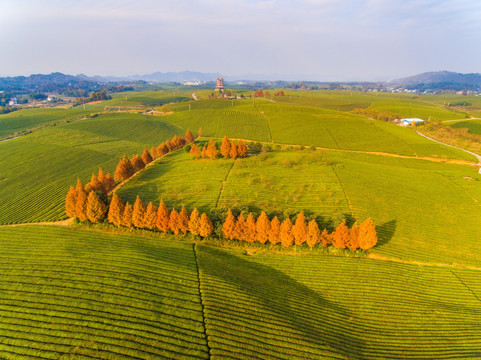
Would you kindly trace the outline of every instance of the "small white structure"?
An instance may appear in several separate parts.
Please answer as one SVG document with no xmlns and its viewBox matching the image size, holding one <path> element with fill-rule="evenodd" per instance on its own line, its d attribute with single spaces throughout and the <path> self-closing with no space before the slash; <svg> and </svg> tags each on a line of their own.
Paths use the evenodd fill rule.
<svg viewBox="0 0 481 360">
<path fill-rule="evenodd" d="M 18 98 L 14 97 L 9 101 L 9 106 L 16 106 L 17 104 L 17 99 Z"/>
<path fill-rule="evenodd" d="M 404 118 L 400 120 L 400 125 L 402 126 L 417 125 L 424 124 L 425 121 L 421 119 L 417 118 Z"/>
</svg>

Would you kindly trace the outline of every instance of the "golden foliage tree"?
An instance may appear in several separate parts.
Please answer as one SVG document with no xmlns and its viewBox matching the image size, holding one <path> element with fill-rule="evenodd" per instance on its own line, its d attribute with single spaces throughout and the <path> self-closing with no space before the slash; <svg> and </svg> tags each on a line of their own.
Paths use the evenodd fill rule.
<svg viewBox="0 0 481 360">
<path fill-rule="evenodd" d="M 249 213 L 246 219 L 245 226 L 245 240 L 251 243 L 255 242 L 256 240 L 256 222 L 254 217 L 252 213 Z"/>
<path fill-rule="evenodd" d="M 106 192 L 107 193 L 108 193 L 114 189 L 116 185 L 115 181 L 112 177 L 110 173 L 107 173 L 105 176 L 104 185 Z"/>
<path fill-rule="evenodd" d="M 215 143 L 213 139 L 210 139 L 210 140 L 207 147 L 206 154 L 210 159 L 214 159 L 217 157 L 218 153 Z"/>
<path fill-rule="evenodd" d="M 322 246 L 326 247 L 332 243 L 332 234 L 328 234 L 330 233 L 325 229 L 322 230 L 320 237 L 320 241 L 322 245 Z"/>
<path fill-rule="evenodd" d="M 230 208 L 229 207 L 228 212 L 226 219 L 223 224 L 222 230 L 223 236 L 227 239 L 231 240 L 234 238 L 235 222 L 235 218 Z"/>
<path fill-rule="evenodd" d="M 220 151 L 223 157 L 225 158 L 229 158 L 230 156 L 231 145 L 229 140 L 227 136 L 224 136 L 221 146 Z"/>
<path fill-rule="evenodd" d="M 351 228 L 349 232 L 349 241 L 347 245 L 348 248 L 352 251 L 356 251 L 359 247 L 359 227 L 357 224 L 357 222 L 355 222 Z"/>
<path fill-rule="evenodd" d="M 131 160 L 132 167 L 134 168 L 134 172 L 135 172 L 139 171 L 145 167 L 145 164 L 142 159 L 137 153 Z"/>
<path fill-rule="evenodd" d="M 270 243 L 274 245 L 280 242 L 280 226 L 281 224 L 276 215 L 271 221 L 270 226 L 270 228 L 268 234 L 268 239 Z"/>
<path fill-rule="evenodd" d="M 205 146 L 204 145 L 202 149 L 201 156 L 202 158 L 206 158 L 208 157 L 207 152 L 207 147 Z"/>
<path fill-rule="evenodd" d="M 143 224 L 144 228 L 152 230 L 156 228 L 157 213 L 158 211 L 157 207 L 150 202 L 149 203 L 145 211 L 144 215 Z"/>
<path fill-rule="evenodd" d="M 158 157 L 162 156 L 168 153 L 169 151 L 165 143 L 161 143 L 156 149 L 156 153 Z"/>
<path fill-rule="evenodd" d="M 338 226 L 333 234 L 333 246 L 339 249 L 345 249 L 349 241 L 349 230 L 346 224 L 346 220 L 343 220 Z"/>
<path fill-rule="evenodd" d="M 203 130 L 204 129 L 200 128 L 198 130 L 198 136 L 201 137 L 203 136 Z"/>
<path fill-rule="evenodd" d="M 307 241 L 308 235 L 308 231 L 305 219 L 304 214 L 303 212 L 300 212 L 297 217 L 294 225 L 292 229 L 292 234 L 294 237 L 296 246 L 297 245 L 301 245 L 305 242 Z"/>
<path fill-rule="evenodd" d="M 119 197 L 116 193 L 114 193 L 111 200 L 108 213 L 108 221 L 113 224 L 119 227 L 122 223 L 122 218 L 125 206 Z"/>
<path fill-rule="evenodd" d="M 190 219 L 188 224 L 189 226 L 189 231 L 194 235 L 199 235 L 200 227 L 200 221 L 201 217 L 199 212 L 195 207 L 190 216 Z"/>
<path fill-rule="evenodd" d="M 131 228 L 133 227 L 132 221 L 133 209 L 132 204 L 131 206 L 128 202 L 125 204 L 124 211 L 122 218 L 122 225 L 126 227 Z"/>
<path fill-rule="evenodd" d="M 142 160 L 144 163 L 146 165 L 153 161 L 153 159 L 147 148 L 145 148 L 142 155 Z"/>
<path fill-rule="evenodd" d="M 375 228 L 374 224 L 370 218 L 369 218 L 359 226 L 358 242 L 359 240 L 359 247 L 364 250 L 367 250 L 373 247 L 377 244 L 378 238 Z"/>
<path fill-rule="evenodd" d="M 107 205 L 101 200 L 95 191 L 91 191 L 88 196 L 87 203 L 86 213 L 87 217 L 90 221 L 94 223 L 98 223 L 102 221 L 105 217 L 108 209 Z"/>
<path fill-rule="evenodd" d="M 174 208 L 170 213 L 169 225 L 169 229 L 176 235 L 180 234 L 179 233 L 179 215 L 178 211 Z"/>
<path fill-rule="evenodd" d="M 70 217 L 75 217 L 76 215 L 75 211 L 77 199 L 77 193 L 74 187 L 70 186 L 69 192 L 67 193 L 65 201 L 65 211 L 67 216 Z"/>
<path fill-rule="evenodd" d="M 117 166 L 116 170 L 114 174 L 114 180 L 117 181 L 123 181 L 125 180 L 134 174 L 134 169 L 129 158 L 125 155 L 124 156 L 119 162 Z"/>
<path fill-rule="evenodd" d="M 161 199 L 158 209 L 156 224 L 157 228 L 161 231 L 165 233 L 169 230 L 169 225 L 170 215 L 169 211 L 162 200 Z"/>
<path fill-rule="evenodd" d="M 200 151 L 195 144 L 192 144 L 192 146 L 190 150 L 190 154 L 192 154 L 195 158 L 199 159 L 202 155 Z"/>
<path fill-rule="evenodd" d="M 204 212 L 201 216 L 199 226 L 199 235 L 203 237 L 203 238 L 207 237 L 211 235 L 213 231 L 213 225 L 211 221 L 205 213 Z"/>
<path fill-rule="evenodd" d="M 265 212 L 263 210 L 259 216 L 256 223 L 256 240 L 263 244 L 267 242 L 269 235 L 271 224 Z"/>
<path fill-rule="evenodd" d="M 189 222 L 190 218 L 189 214 L 184 205 L 183 205 L 181 210 L 179 214 L 179 217 L 178 224 L 180 232 L 181 232 L 185 235 L 189 230 Z"/>
<path fill-rule="evenodd" d="M 313 247 L 321 241 L 321 233 L 318 226 L 317 222 L 315 220 L 311 220 L 308 225 L 308 235 L 307 242 L 308 246 L 312 248 Z"/>
<path fill-rule="evenodd" d="M 86 221 L 88 220 L 87 211 L 87 193 L 85 190 L 81 189 L 77 192 L 77 198 L 75 210 L 75 216 L 81 221 Z"/>
<path fill-rule="evenodd" d="M 246 240 L 245 233 L 245 219 L 243 215 L 241 214 L 239 214 L 238 218 L 237 216 L 236 224 L 234 230 L 234 238 L 241 241 L 245 241 Z"/>
<path fill-rule="evenodd" d="M 133 207 L 132 219 L 132 223 L 135 227 L 139 228 L 143 228 L 144 226 L 144 222 L 143 224 L 146 209 L 144 204 L 143 202 L 137 194 L 136 200 Z"/>
<path fill-rule="evenodd" d="M 184 138 L 185 138 L 186 143 L 192 143 L 194 141 L 194 137 L 191 131 L 189 130 L 191 129 L 188 129 L 185 134 Z"/>
<path fill-rule="evenodd" d="M 291 218 L 287 218 L 281 223 L 279 237 L 281 244 L 285 247 L 289 247 L 293 245 L 294 241 L 294 237 L 292 233 L 292 223 L 290 219 Z"/>
<path fill-rule="evenodd" d="M 236 159 L 238 156 L 237 146 L 233 140 L 231 146 L 230 155 L 229 153 L 230 158 Z"/>
<path fill-rule="evenodd" d="M 156 156 L 157 158 L 156 147 L 152 146 L 150 150 L 150 154 L 151 154 L 153 160 L 155 160 Z"/>
<path fill-rule="evenodd" d="M 247 147 L 242 140 L 239 140 L 237 147 L 238 157 L 246 157 L 248 153 L 248 149 Z"/>
</svg>

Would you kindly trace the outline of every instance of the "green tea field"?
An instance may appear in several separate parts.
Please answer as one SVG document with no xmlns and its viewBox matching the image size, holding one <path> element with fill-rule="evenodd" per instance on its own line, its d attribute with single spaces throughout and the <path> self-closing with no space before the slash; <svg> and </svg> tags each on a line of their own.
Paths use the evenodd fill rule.
<svg viewBox="0 0 481 360">
<path fill-rule="evenodd" d="M 476 156 L 421 137 L 416 130 L 359 115 L 355 108 L 442 120 L 462 120 L 444 123 L 478 133 L 479 120 L 464 120 L 478 104 L 473 96 L 472 107 L 448 104 L 451 95 L 430 96 L 329 90 L 285 90 L 286 96 L 239 99 L 206 99 L 213 92 L 202 87 L 197 94 L 202 100 L 193 100 L 194 88 L 171 84 L 159 91 L 113 93 L 112 99 L 69 109 L 39 109 L 21 110 L 0 116 L 0 138 L 25 133 L 0 145 L 0 359 L 344 359 L 481 359 L 481 176 Z M 121 200 L 133 204 L 138 195 L 145 203 L 163 200 L 168 208 L 195 208 L 210 215 L 214 223 L 213 234 L 205 237 L 117 227 L 106 222 L 96 225 L 65 218 L 65 196 L 78 177 L 85 185 L 99 168 L 113 174 L 122 155 L 131 156 L 171 139 L 174 135 L 183 136 L 189 128 L 200 146 L 211 138 L 220 143 L 224 136 L 243 141 L 260 151 L 243 158 L 194 159 L 187 149 L 178 149 L 156 159 L 114 190 Z M 294 220 L 299 212 L 331 232 L 344 218 L 349 225 L 372 218 L 378 235 L 377 245 L 367 250 L 350 251 L 331 247 L 299 245 L 290 247 L 225 240 L 220 231 L 227 209 Z M 250 96 L 252 91 L 244 89 L 235 93 Z"/>
</svg>

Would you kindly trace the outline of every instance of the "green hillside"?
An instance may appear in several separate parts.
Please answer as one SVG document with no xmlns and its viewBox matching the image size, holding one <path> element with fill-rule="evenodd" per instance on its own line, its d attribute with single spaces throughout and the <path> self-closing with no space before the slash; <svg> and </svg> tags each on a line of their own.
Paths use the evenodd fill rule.
<svg viewBox="0 0 481 360">
<path fill-rule="evenodd" d="M 481 178 L 474 167 L 421 160 L 342 152 L 305 150 L 301 151 L 277 151 L 245 159 L 229 160 L 193 160 L 191 155 L 181 152 L 171 154 L 158 163 L 146 169 L 127 183 L 117 192 L 124 201 L 134 202 L 138 194 L 144 201 L 157 203 L 161 197 L 169 207 L 179 208 L 184 205 L 191 210 L 195 207 L 208 212 L 216 207 L 245 209 L 256 212 L 265 211 L 272 216 L 277 215 L 282 218 L 303 211 L 326 226 L 342 215 L 362 221 L 372 216 L 380 236 L 380 243 L 371 252 L 385 256 L 401 259 L 441 263 L 453 263 L 481 266 L 481 245 L 478 240 L 481 236 L 481 191 L 479 185 Z M 457 239 L 463 239 L 462 244 L 458 244 Z"/>
<path fill-rule="evenodd" d="M 479 358 L 481 325 L 480 304 L 480 271 L 431 266 L 421 266 L 366 259 L 307 254 L 300 256 L 265 253 L 246 256 L 243 252 L 193 244 L 168 237 L 149 236 L 133 233 L 128 235 L 50 226 L 25 226 L 0 229 L 0 262 L 2 269 L 0 300 L 0 357 L 7 359 L 57 359 L 61 358 L 140 359 L 184 358 L 189 359 L 223 358 L 250 359 L 368 359 Z"/>
<path fill-rule="evenodd" d="M 0 195 L 2 199 L 0 206 L 0 224 L 18 223 L 40 221 L 52 221 L 65 218 L 64 209 L 64 198 L 69 186 L 75 184 L 77 177 L 85 183 L 89 181 L 91 174 L 98 171 L 99 166 L 108 172 L 113 172 L 120 158 L 125 154 L 130 155 L 142 152 L 145 146 L 157 145 L 175 135 L 183 135 L 185 131 L 165 122 L 161 118 L 143 115 L 122 114 L 108 114 L 93 118 L 45 129 L 11 141 L 0 143 L 0 151 L 3 155 L 0 161 Z"/>
</svg>

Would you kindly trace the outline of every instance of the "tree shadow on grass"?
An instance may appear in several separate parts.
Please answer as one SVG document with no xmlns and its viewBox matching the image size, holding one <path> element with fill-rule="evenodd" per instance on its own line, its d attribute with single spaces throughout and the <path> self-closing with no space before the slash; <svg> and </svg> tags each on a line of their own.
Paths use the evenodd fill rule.
<svg viewBox="0 0 481 360">
<path fill-rule="evenodd" d="M 201 276 L 208 276 L 234 287 L 260 304 L 265 311 L 273 315 L 302 335 L 304 341 L 311 344 L 313 348 L 324 349 L 344 356 L 350 359 L 362 359 L 362 350 L 365 344 L 356 334 L 350 323 L 352 319 L 349 311 L 278 270 L 266 265 L 244 259 L 240 256 L 236 256 L 222 250 L 203 245 L 196 245 L 196 250 Z M 231 293 L 230 298 L 217 305 L 226 308 L 226 318 L 231 314 L 236 312 L 235 307 L 228 309 L 231 303 L 235 304 L 236 293 Z M 207 288 L 204 292 L 204 300 L 211 293 L 217 290 Z M 262 338 L 254 338 L 249 340 L 251 344 L 257 341 L 262 342 Z M 281 335 L 284 330 L 280 327 L 276 331 Z M 326 276 L 321 273 L 317 276 Z M 208 303 L 212 302 L 211 298 Z"/>
<path fill-rule="evenodd" d="M 378 234 L 378 242 L 376 246 L 381 246 L 386 244 L 391 240 L 395 233 L 397 221 L 394 218 L 393 220 L 386 222 L 382 225 L 376 226 L 376 231 Z"/>
</svg>

